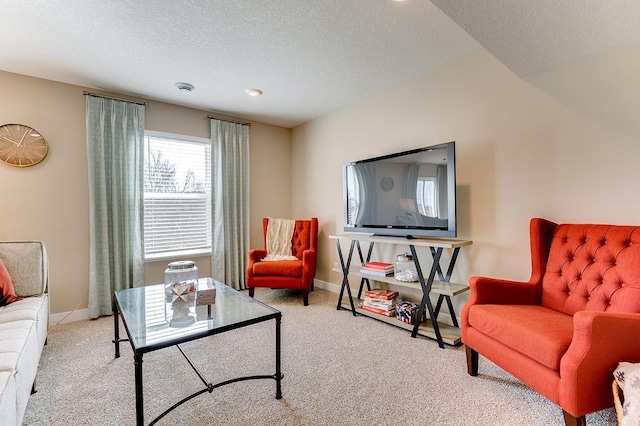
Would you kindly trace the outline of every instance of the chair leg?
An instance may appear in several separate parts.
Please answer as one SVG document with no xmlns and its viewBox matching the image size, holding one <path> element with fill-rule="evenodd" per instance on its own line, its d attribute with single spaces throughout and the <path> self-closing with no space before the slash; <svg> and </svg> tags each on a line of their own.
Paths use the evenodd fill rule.
<svg viewBox="0 0 640 426">
<path fill-rule="evenodd" d="M 309 290 L 307 289 L 305 289 L 302 291 L 303 295 L 303 300 L 304 306 L 308 306 L 308 298 Z"/>
<path fill-rule="evenodd" d="M 563 410 L 563 414 L 566 426 L 586 426 L 586 418 L 584 415 L 579 417 L 576 417 Z"/>
<path fill-rule="evenodd" d="M 249 296 L 253 298 L 255 293 L 255 289 L 254 287 L 250 287 L 249 290 Z"/>
<path fill-rule="evenodd" d="M 479 356 L 478 352 L 471 348 L 467 345 L 465 345 L 467 365 L 468 374 L 472 376 L 478 376 L 478 364 Z"/>
</svg>

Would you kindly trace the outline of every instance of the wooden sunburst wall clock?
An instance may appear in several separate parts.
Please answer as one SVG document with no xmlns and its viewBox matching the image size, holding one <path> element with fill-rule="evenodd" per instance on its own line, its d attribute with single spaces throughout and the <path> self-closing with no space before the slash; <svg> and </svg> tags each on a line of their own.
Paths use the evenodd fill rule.
<svg viewBox="0 0 640 426">
<path fill-rule="evenodd" d="M 42 135 L 30 126 L 11 123 L 13 124 L 5 124 L 0 126 L 0 161 L 15 167 L 27 167 L 36 165 L 44 160 L 48 152 L 48 144 Z"/>
</svg>

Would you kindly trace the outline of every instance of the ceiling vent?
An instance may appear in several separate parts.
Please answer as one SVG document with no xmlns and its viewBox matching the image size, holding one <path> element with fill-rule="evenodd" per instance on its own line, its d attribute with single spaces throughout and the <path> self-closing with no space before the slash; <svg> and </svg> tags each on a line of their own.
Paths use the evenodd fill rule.
<svg viewBox="0 0 640 426">
<path fill-rule="evenodd" d="M 179 83 L 175 83 L 175 85 L 180 92 L 185 93 L 189 93 L 193 91 L 195 87 L 191 84 L 184 82 L 177 82 Z"/>
</svg>

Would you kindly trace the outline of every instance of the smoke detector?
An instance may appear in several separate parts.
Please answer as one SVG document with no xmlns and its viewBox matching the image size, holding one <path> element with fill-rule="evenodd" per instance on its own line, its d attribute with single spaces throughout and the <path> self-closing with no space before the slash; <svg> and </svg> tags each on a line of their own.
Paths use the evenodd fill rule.
<svg viewBox="0 0 640 426">
<path fill-rule="evenodd" d="M 189 93 L 193 91 L 195 87 L 191 84 L 184 82 L 177 82 L 179 83 L 175 83 L 176 88 L 181 92 L 184 93 Z"/>
</svg>

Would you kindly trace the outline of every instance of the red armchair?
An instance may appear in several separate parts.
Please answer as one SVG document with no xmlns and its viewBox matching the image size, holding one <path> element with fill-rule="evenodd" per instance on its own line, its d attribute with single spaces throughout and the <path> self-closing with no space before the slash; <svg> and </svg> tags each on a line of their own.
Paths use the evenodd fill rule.
<svg viewBox="0 0 640 426">
<path fill-rule="evenodd" d="M 586 425 L 585 414 L 614 406 L 611 386 L 612 374 L 620 361 L 640 362 L 640 227 L 603 225 L 557 224 L 535 217 L 530 224 L 532 271 L 530 281 L 520 282 L 472 276 L 470 298 L 462 310 L 462 340 L 467 350 L 467 368 L 470 375 L 477 376 L 479 353 L 561 407 L 566 425 Z"/>
<path fill-rule="evenodd" d="M 292 241 L 292 255 L 297 257 L 297 260 L 272 261 L 260 261 L 267 255 L 266 246 L 266 238 L 269 219 L 264 217 L 263 221 L 264 249 L 253 249 L 249 251 L 249 261 L 246 276 L 246 284 L 249 290 L 249 296 L 254 297 L 255 287 L 298 289 L 302 290 L 304 306 L 308 306 L 308 291 L 313 288 L 316 266 L 316 255 L 318 231 L 318 221 L 316 217 L 309 220 L 296 220 Z"/>
</svg>

